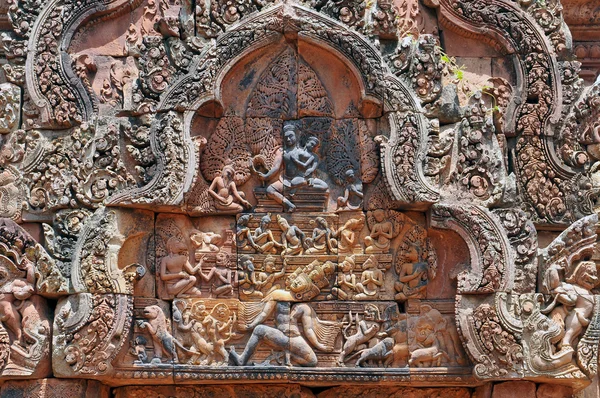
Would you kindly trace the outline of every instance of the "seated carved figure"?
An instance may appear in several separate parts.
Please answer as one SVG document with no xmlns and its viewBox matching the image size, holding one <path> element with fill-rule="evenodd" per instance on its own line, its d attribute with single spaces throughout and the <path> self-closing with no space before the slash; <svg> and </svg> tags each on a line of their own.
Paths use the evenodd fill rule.
<svg viewBox="0 0 600 398">
<path fill-rule="evenodd" d="M 233 273 L 230 267 L 231 262 L 229 254 L 222 250 L 215 256 L 216 263 L 214 267 L 206 274 L 200 270 L 201 277 L 207 282 L 212 282 L 211 291 L 215 297 L 231 296 L 233 293 L 233 284 L 232 275 Z M 198 267 L 201 267 L 203 258 L 202 258 Z"/>
<path fill-rule="evenodd" d="M 236 244 L 238 249 L 243 251 L 252 250 L 259 251 L 259 246 L 255 242 L 248 224 L 252 218 L 252 215 L 248 214 L 244 214 L 239 217 L 236 224 Z"/>
<path fill-rule="evenodd" d="M 345 258 L 338 266 L 338 273 L 336 286 L 332 287 L 332 296 L 327 298 L 330 299 L 335 296 L 339 299 L 344 300 L 352 299 L 358 293 L 362 292 L 360 285 L 356 280 L 356 276 L 353 272 L 355 265 L 355 256 L 353 255 Z"/>
<path fill-rule="evenodd" d="M 317 217 L 316 219 L 310 221 L 311 225 L 315 225 L 312 236 L 312 246 L 306 252 L 306 254 L 337 254 L 337 240 L 333 237 L 334 233 L 329 227 L 327 221 L 322 217 Z"/>
<path fill-rule="evenodd" d="M 304 148 L 296 147 L 291 153 L 289 160 L 287 158 L 285 163 L 286 171 L 285 176 L 289 178 L 289 193 L 292 197 L 298 189 L 306 186 L 321 190 L 327 190 L 328 186 L 325 182 L 313 176 L 318 166 L 318 158 L 315 152 L 319 144 L 319 140 L 315 136 L 310 136 L 306 142 Z M 283 128 L 290 133 L 294 130 L 293 125 L 289 125 Z M 284 179 L 284 185 L 288 186 L 286 182 Z"/>
<path fill-rule="evenodd" d="M 335 235 L 338 240 L 338 253 L 361 253 L 362 249 L 359 243 L 359 235 L 364 226 L 365 222 L 364 218 L 353 218 L 348 220 L 337 230 Z"/>
<path fill-rule="evenodd" d="M 307 139 L 304 147 L 299 147 L 297 139 L 297 126 L 293 123 L 286 123 L 284 127 L 283 147 L 276 150 L 272 166 L 266 171 L 261 171 L 260 165 L 264 165 L 263 155 L 258 155 L 250 160 L 250 169 L 266 186 L 266 196 L 283 206 L 284 210 L 291 212 L 296 210 L 296 206 L 291 199 L 298 192 L 305 188 L 311 188 L 318 191 L 324 192 L 328 190 L 328 185 L 320 179 L 314 176 L 316 170 L 318 166 L 318 158 L 315 152 L 320 140 L 313 136 Z"/>
<path fill-rule="evenodd" d="M 289 222 L 283 217 L 277 214 L 277 222 L 282 232 L 281 238 L 282 240 L 281 244 L 284 249 L 282 254 L 287 255 L 302 255 L 307 247 L 308 245 L 306 241 L 304 232 L 294 225 L 290 226 Z"/>
<path fill-rule="evenodd" d="M 263 298 L 263 293 L 258 288 L 258 284 L 256 277 L 254 262 L 253 258 L 247 255 L 242 255 L 238 261 L 240 268 L 237 272 L 237 285 L 239 288 L 240 299 Z"/>
<path fill-rule="evenodd" d="M 253 235 L 253 239 L 257 246 L 256 247 L 257 252 L 261 253 L 276 254 L 280 250 L 284 248 L 282 244 L 276 241 L 273 235 L 273 233 L 269 227 L 271 220 L 271 214 L 267 214 L 261 218 L 259 225 L 254 231 Z"/>
<path fill-rule="evenodd" d="M 398 277 L 398 281 L 396 281 L 394 286 L 397 293 L 394 298 L 398 301 L 405 301 L 410 298 L 424 298 L 426 293 L 428 277 L 428 263 L 426 262 L 420 261 L 418 249 L 414 246 L 411 245 L 409 250 L 404 256 Z"/>
<path fill-rule="evenodd" d="M 361 280 L 358 286 L 359 293 L 354 297 L 357 299 L 377 298 L 380 289 L 384 283 L 384 276 L 382 271 L 378 269 L 378 260 L 373 254 L 363 263 L 363 271 L 361 275 Z"/>
<path fill-rule="evenodd" d="M 365 237 L 365 243 L 366 247 L 365 251 L 367 254 L 376 253 L 388 253 L 391 245 L 391 240 L 393 237 L 393 225 L 390 221 L 386 221 L 386 212 L 380 208 L 372 212 L 376 222 L 371 229 L 369 236 Z"/>
<path fill-rule="evenodd" d="M 344 192 L 344 196 L 337 198 L 337 204 L 338 210 L 356 210 L 361 208 L 364 195 L 362 181 L 356 177 L 354 169 L 349 169 L 345 172 L 346 184 L 347 184 Z"/>
<path fill-rule="evenodd" d="M 186 246 L 176 238 L 170 237 L 166 244 L 167 256 L 163 257 L 160 262 L 160 279 L 164 281 L 166 290 L 169 295 L 177 297 L 190 296 L 200 296 L 200 290 L 195 286 L 198 279 L 194 276 L 201 268 L 201 263 L 194 267 L 190 264 L 188 250 Z"/>
<path fill-rule="evenodd" d="M 213 199 L 216 210 L 219 210 L 236 213 L 252 207 L 252 205 L 246 200 L 243 192 L 238 191 L 236 184 L 234 181 L 235 169 L 230 165 L 225 165 L 219 175 L 215 177 L 210 186 L 208 192 Z"/>
<path fill-rule="evenodd" d="M 276 269 L 278 268 L 275 261 L 275 257 L 268 255 L 263 261 L 264 272 L 259 272 L 256 278 L 257 282 L 257 287 L 264 295 L 268 295 L 270 293 L 274 290 L 281 289 L 282 285 L 283 284 L 276 282 L 285 276 L 286 268 L 286 262 L 280 269 Z"/>
</svg>

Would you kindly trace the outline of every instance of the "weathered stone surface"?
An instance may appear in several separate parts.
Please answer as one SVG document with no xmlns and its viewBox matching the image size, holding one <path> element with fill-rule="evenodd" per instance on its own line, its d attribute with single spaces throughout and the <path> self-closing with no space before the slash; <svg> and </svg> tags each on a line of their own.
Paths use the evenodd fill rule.
<svg viewBox="0 0 600 398">
<path fill-rule="evenodd" d="M 274 385 L 253 385 L 243 386 L 208 385 L 193 387 L 177 387 L 173 386 L 167 387 L 162 386 L 149 388 L 139 387 L 125 387 L 115 388 L 114 393 L 116 398 L 149 398 L 172 397 L 195 397 L 199 398 L 206 397 L 241 398 L 262 397 L 273 398 L 277 397 L 290 398 L 313 398 L 314 396 L 309 389 L 296 385 Z"/>
<path fill-rule="evenodd" d="M 527 398 L 532 398 L 536 397 L 536 387 L 535 383 L 526 381 L 509 381 L 511 382 L 506 382 L 495 384 L 493 390 L 492 394 L 492 398 L 504 398 L 513 397 L 517 396 Z"/>
<path fill-rule="evenodd" d="M 318 398 L 331 398 L 341 396 L 352 398 L 371 397 L 380 398 L 412 397 L 410 398 L 440 397 L 467 398 L 471 397 L 471 393 L 470 389 L 464 388 L 422 388 L 400 387 L 387 387 L 383 388 L 377 387 L 366 387 L 353 386 L 349 387 L 337 387 L 326 390 L 317 395 Z"/>
<path fill-rule="evenodd" d="M 548 384 L 540 384 L 537 388 L 536 394 L 536 398 L 569 398 L 573 396 L 573 390 L 571 387 L 558 385 Z"/>
<path fill-rule="evenodd" d="M 116 396 L 313 396 L 306 386 L 318 387 L 321 396 L 491 396 L 563 393 L 548 382 L 578 391 L 597 378 L 600 334 L 600 252 L 596 230 L 600 181 L 600 82 L 588 83 L 596 52 L 597 10 L 576 0 L 517 1 L 505 0 L 287 0 L 154 0 L 68 1 L 10 0 L 0 5 L 0 236 L 0 381 L 54 377 L 85 379 L 72 384 L 75 397 L 96 379 L 117 388 Z M 575 22 L 575 45 L 564 20 Z"/>
<path fill-rule="evenodd" d="M 96 381 L 90 380 L 81 380 L 59 379 L 48 378 L 44 379 L 21 381 L 6 381 L 0 388 L 0 396 L 8 398 L 103 398 L 108 398 L 110 395 L 110 388 Z"/>
</svg>

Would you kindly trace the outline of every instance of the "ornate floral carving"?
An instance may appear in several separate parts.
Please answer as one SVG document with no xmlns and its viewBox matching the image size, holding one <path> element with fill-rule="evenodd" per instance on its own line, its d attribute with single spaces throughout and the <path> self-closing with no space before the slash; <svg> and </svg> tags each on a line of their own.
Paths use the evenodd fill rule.
<svg viewBox="0 0 600 398">
<path fill-rule="evenodd" d="M 88 292 L 96 294 L 112 293 L 133 294 L 133 286 L 135 281 L 145 274 L 146 270 L 144 266 L 138 263 L 123 265 L 119 265 L 119 252 L 128 237 L 121 234 L 118 227 L 119 219 L 114 211 L 110 211 L 100 208 L 85 224 L 82 228 L 73 251 L 73 259 L 71 276 L 74 292 Z M 142 222 L 141 213 L 138 222 Z"/>
<path fill-rule="evenodd" d="M 517 293 L 530 293 L 535 291 L 538 271 L 538 264 L 537 253 L 538 247 L 537 236 L 537 232 L 533 223 L 523 211 L 515 209 L 495 209 L 492 211 L 499 219 L 506 232 L 514 254 L 515 268 L 515 273 L 514 278 L 515 282 L 514 291 Z"/>
<path fill-rule="evenodd" d="M 437 204 L 432 207 L 431 220 L 433 227 L 448 229 L 455 229 L 465 241 L 469 247 L 471 258 L 471 265 L 469 270 L 461 272 L 458 276 L 458 292 L 462 294 L 485 293 L 491 293 L 499 291 L 508 291 L 512 289 L 514 284 L 514 256 L 511 250 L 506 231 L 490 211 L 482 207 L 471 205 L 457 205 Z"/>
<path fill-rule="evenodd" d="M 178 203 L 182 198 L 184 190 L 190 182 L 191 176 L 189 166 L 194 160 L 194 152 L 188 138 L 185 137 L 180 116 L 175 112 L 169 112 L 153 122 L 150 139 L 155 150 L 153 151 L 156 158 L 156 169 L 153 179 L 147 184 L 140 188 L 132 188 L 116 193 L 108 202 L 112 204 L 147 204 L 158 203 L 167 205 Z"/>
<path fill-rule="evenodd" d="M 54 321 L 53 346 L 56 351 L 53 356 L 53 366 L 55 374 L 64 376 L 83 375 L 89 376 L 106 374 L 110 372 L 113 366 L 112 362 L 127 340 L 131 327 L 133 312 L 133 297 L 124 295 L 79 293 L 63 299 L 58 304 Z"/>
<path fill-rule="evenodd" d="M 393 112 L 388 115 L 391 131 L 391 139 L 380 138 L 382 169 L 386 185 L 393 199 L 405 203 L 420 203 L 424 204 L 435 203 L 439 197 L 438 191 L 430 185 L 424 174 L 422 161 L 425 157 L 426 132 L 424 126 L 424 122 L 421 115 L 410 113 Z"/>
<path fill-rule="evenodd" d="M 449 189 L 453 197 L 467 197 L 486 206 L 493 206 L 499 203 L 504 193 L 506 174 L 504 166 L 504 156 L 496 136 L 492 118 L 487 115 L 487 109 L 482 99 L 482 95 L 480 91 L 473 95 L 462 120 L 456 128 L 456 137 L 453 143 L 458 147 L 455 151 L 457 155 L 450 167 L 448 181 L 454 182 L 456 190 Z"/>
<path fill-rule="evenodd" d="M 560 52 L 565 49 L 560 6 L 553 8 L 545 3 L 524 2 L 517 4 L 500 1 L 485 2 L 478 0 L 459 1 L 444 0 L 429 2 L 434 6 L 439 7 L 443 16 L 442 20 L 445 25 L 460 30 L 466 29 L 495 45 L 502 51 L 520 54 L 520 72 L 523 76 L 522 87 L 517 87 L 527 100 L 515 101 L 508 107 L 507 120 L 515 121 L 507 126 L 507 131 L 515 131 L 517 138 L 514 166 L 519 187 L 528 211 L 536 216 L 536 221 L 552 224 L 571 222 L 591 212 L 591 204 L 596 194 L 582 167 L 570 168 L 555 156 L 556 137 L 561 135 L 554 122 L 573 104 L 573 95 L 578 89 L 564 91 L 566 95 L 562 97 L 562 88 L 570 84 L 578 86 L 578 80 L 572 73 L 577 70 L 575 64 L 563 63 L 561 69 L 555 51 Z M 481 33 L 484 26 L 495 33 L 485 35 Z M 580 186 L 578 195 L 569 187 L 575 185 Z M 526 15 L 530 10 L 535 19 Z M 523 11 L 520 6 L 528 11 Z"/>
<path fill-rule="evenodd" d="M 19 127 L 20 117 L 21 95 L 19 87 L 11 83 L 0 84 L 0 134 L 5 134 L 13 131 Z"/>
</svg>

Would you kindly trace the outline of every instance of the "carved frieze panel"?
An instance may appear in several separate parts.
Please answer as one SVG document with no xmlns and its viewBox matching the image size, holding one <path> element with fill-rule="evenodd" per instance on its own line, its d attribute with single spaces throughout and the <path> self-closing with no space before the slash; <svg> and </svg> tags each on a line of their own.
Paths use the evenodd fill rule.
<svg viewBox="0 0 600 398">
<path fill-rule="evenodd" d="M 158 296 L 168 300 L 177 297 L 238 298 L 236 255 L 237 251 L 234 233 L 235 217 L 213 217 L 209 219 L 193 219 L 180 215 L 161 214 L 157 217 L 155 226 L 156 264 L 156 279 Z"/>
</svg>

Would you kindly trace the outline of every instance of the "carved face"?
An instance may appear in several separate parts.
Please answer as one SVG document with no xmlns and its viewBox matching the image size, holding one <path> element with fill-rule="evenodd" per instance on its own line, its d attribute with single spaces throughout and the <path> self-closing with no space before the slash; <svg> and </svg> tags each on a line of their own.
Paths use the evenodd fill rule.
<svg viewBox="0 0 600 398">
<path fill-rule="evenodd" d="M 373 215 L 375 219 L 378 223 L 382 222 L 385 218 L 385 211 L 381 209 L 376 209 L 378 210 L 374 210 Z"/>
<path fill-rule="evenodd" d="M 157 318 L 159 314 L 162 310 L 157 306 L 155 305 L 151 305 L 153 306 L 148 306 L 144 308 L 143 313 L 144 313 L 144 317 L 148 319 L 153 319 Z"/>
<path fill-rule="evenodd" d="M 377 316 L 379 311 L 378 311 L 377 307 L 376 307 L 372 305 L 367 305 L 365 308 L 364 319 L 370 321 L 377 320 L 378 316 Z"/>
<path fill-rule="evenodd" d="M 276 269 L 276 267 L 274 259 L 271 257 L 266 257 L 268 258 L 264 260 L 264 264 L 265 270 L 266 272 L 271 273 L 275 271 Z"/>
<path fill-rule="evenodd" d="M 203 319 L 205 315 L 206 309 L 206 307 L 203 302 L 198 302 L 193 305 L 191 310 L 192 316 L 196 319 Z"/>
<path fill-rule="evenodd" d="M 308 151 L 312 152 L 314 148 L 316 148 L 318 145 L 318 140 L 314 137 L 310 137 L 306 143 L 305 147 Z"/>
<path fill-rule="evenodd" d="M 294 130 L 293 129 L 289 129 L 285 131 L 284 136 L 284 140 L 285 144 L 287 147 L 291 147 L 295 145 L 296 143 L 296 135 Z"/>
<path fill-rule="evenodd" d="M 282 217 L 278 217 L 277 221 L 278 223 L 278 224 L 283 231 L 287 231 L 289 229 L 289 225 L 286 219 Z"/>
<path fill-rule="evenodd" d="M 225 322 L 227 321 L 230 315 L 230 311 L 226 304 L 220 303 L 215 306 L 212 311 L 211 316 L 218 320 L 218 321 Z"/>
<path fill-rule="evenodd" d="M 377 260 L 375 256 L 371 255 L 365 262 L 363 265 L 363 269 L 375 269 L 377 266 Z"/>
<path fill-rule="evenodd" d="M 348 272 L 352 270 L 353 270 L 355 264 L 353 260 L 350 258 L 346 258 L 341 264 L 342 271 L 344 272 Z"/>
<path fill-rule="evenodd" d="M 355 180 L 355 173 L 353 169 L 348 169 L 345 174 L 346 174 L 347 181 L 352 182 Z"/>
<path fill-rule="evenodd" d="M 300 292 L 306 290 L 309 286 L 311 282 L 310 281 L 306 276 L 307 275 L 298 275 L 290 284 L 290 290 L 294 292 Z"/>
<path fill-rule="evenodd" d="M 221 251 L 217 253 L 216 258 L 216 265 L 219 267 L 224 267 L 228 266 L 229 262 L 229 256 L 226 252 L 222 251 Z"/>
<path fill-rule="evenodd" d="M 573 282 L 586 289 L 589 290 L 593 289 L 598 283 L 597 268 L 595 262 L 591 261 L 581 261 L 577 266 L 574 273 L 575 278 Z"/>
</svg>

